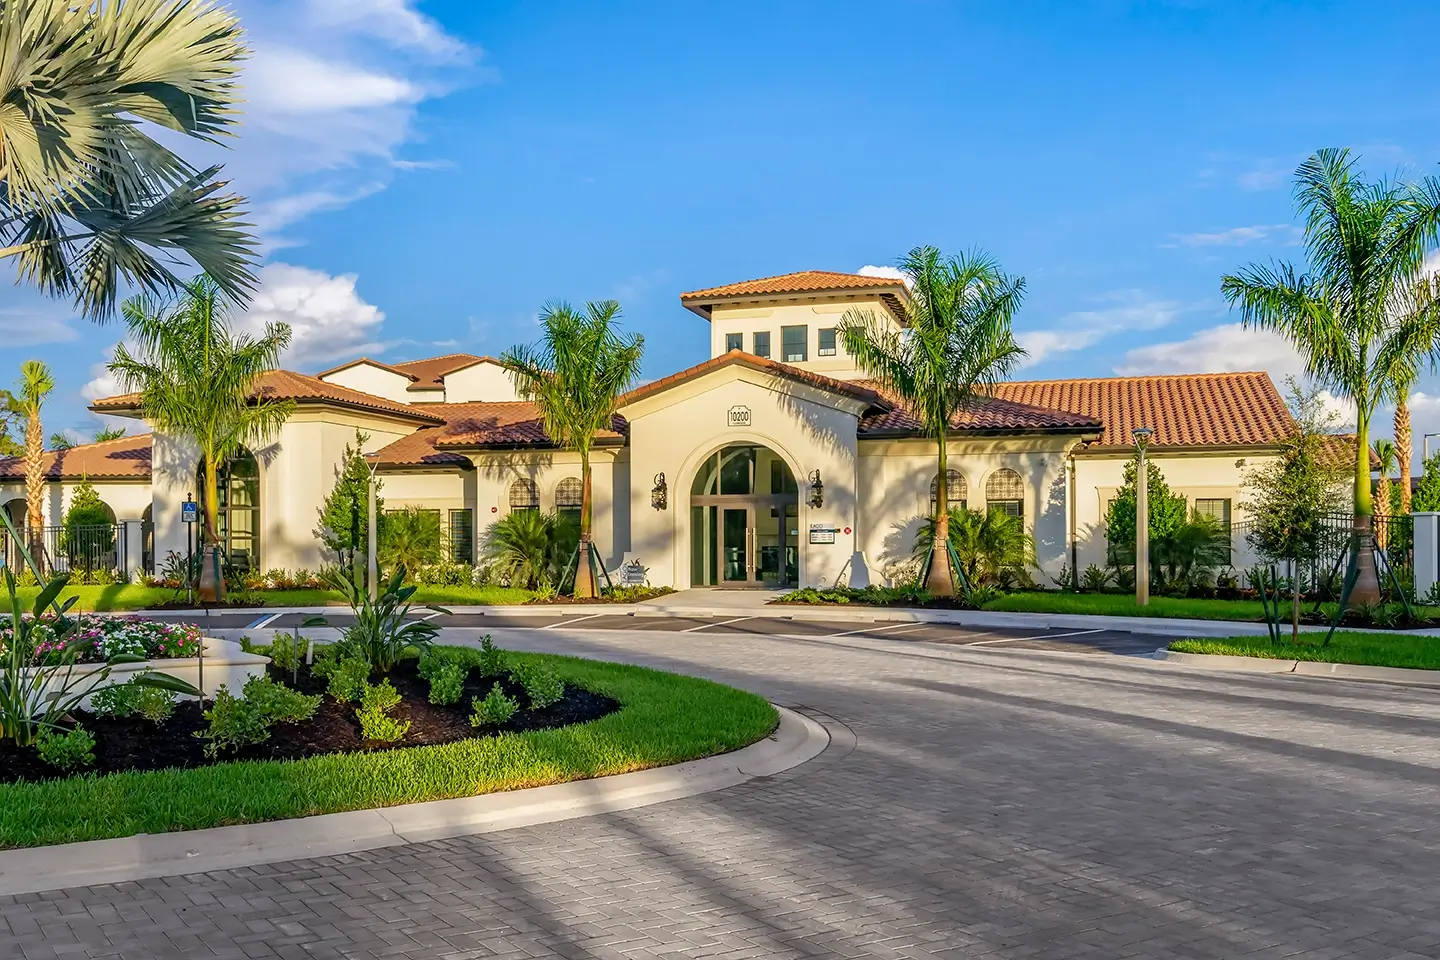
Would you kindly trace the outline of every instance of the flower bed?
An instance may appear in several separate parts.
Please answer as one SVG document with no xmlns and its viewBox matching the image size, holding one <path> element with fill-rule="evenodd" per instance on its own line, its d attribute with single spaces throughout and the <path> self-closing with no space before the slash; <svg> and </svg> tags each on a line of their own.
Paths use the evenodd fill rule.
<svg viewBox="0 0 1440 960">
<path fill-rule="evenodd" d="M 77 663 L 103 663 L 120 654 L 136 655 L 149 660 L 192 658 L 198 655 L 203 636 L 199 627 L 193 624 L 173 623 L 136 617 L 106 617 L 90 615 L 69 618 L 76 622 L 75 634 L 71 642 L 79 651 Z M 36 662 L 41 664 L 58 662 L 61 651 L 55 626 L 56 614 L 45 613 L 36 628 Z M 0 627 L 0 651 L 4 650 L 13 636 L 13 626 Z"/>
</svg>

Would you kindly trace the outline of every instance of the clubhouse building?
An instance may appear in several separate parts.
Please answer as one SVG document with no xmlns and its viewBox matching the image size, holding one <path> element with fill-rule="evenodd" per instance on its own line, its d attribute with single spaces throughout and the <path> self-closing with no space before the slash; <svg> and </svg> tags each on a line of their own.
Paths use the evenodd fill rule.
<svg viewBox="0 0 1440 960">
<path fill-rule="evenodd" d="M 1292 421 L 1274 385 L 1264 372 L 1012 382 L 955 421 L 946 477 L 935 476 L 935 448 L 913 413 L 858 371 L 836 333 L 844 311 L 860 308 L 899 328 L 905 315 L 906 287 L 894 279 L 811 271 L 682 293 L 681 305 L 710 326 L 711 358 L 628 392 L 592 457 L 595 539 L 609 570 L 638 559 L 654 585 L 742 587 L 884 583 L 904 565 L 941 481 L 955 504 L 1019 516 L 1036 541 L 1039 582 L 1106 561 L 1105 509 L 1119 486 L 1137 426 L 1154 428 L 1149 453 L 1191 507 L 1229 522 L 1240 521 L 1243 473 L 1277 454 Z M 391 365 L 361 357 L 313 376 L 279 369 L 261 379 L 256 399 L 294 399 L 296 411 L 269 446 L 247 452 L 226 467 L 221 495 L 223 535 L 236 562 L 256 568 L 317 568 L 328 559 L 316 534 L 319 513 L 357 429 L 365 434 L 387 509 L 416 506 L 439 513 L 454 560 L 480 560 L 489 524 L 515 510 L 579 510 L 579 457 L 550 443 L 534 405 L 517 399 L 507 370 L 494 358 L 457 354 Z M 58 524 L 78 482 L 87 477 L 124 527 L 122 564 L 133 574 L 187 548 L 181 505 L 197 491 L 198 456 L 185 442 L 156 431 L 46 454 L 47 524 Z M 19 522 L 24 516 L 24 462 L 0 459 L 0 506 Z M 144 421 L 135 395 L 99 399 L 92 411 Z M 1235 543 L 1235 567 L 1247 562 L 1243 542 Z"/>
</svg>

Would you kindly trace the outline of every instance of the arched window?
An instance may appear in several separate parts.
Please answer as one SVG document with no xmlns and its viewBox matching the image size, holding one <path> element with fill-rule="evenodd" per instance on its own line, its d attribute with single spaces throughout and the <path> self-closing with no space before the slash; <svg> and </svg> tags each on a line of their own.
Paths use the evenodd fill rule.
<svg viewBox="0 0 1440 960">
<path fill-rule="evenodd" d="M 1023 517 L 1024 485 L 1022 478 L 1016 471 L 1008 468 L 1001 468 L 990 475 L 986 484 L 986 497 L 988 508 L 991 512 L 999 510 L 1018 518 Z"/>
<path fill-rule="evenodd" d="M 260 491 L 258 462 L 252 453 L 242 448 L 219 468 L 217 481 L 218 533 L 220 544 L 232 568 L 237 572 L 259 569 Z M 205 497 L 204 462 L 198 466 L 196 487 L 202 511 Z M 204 526 L 202 522 L 199 533 L 204 536 Z"/>
<path fill-rule="evenodd" d="M 509 491 L 509 506 L 511 512 L 530 510 L 538 510 L 540 505 L 537 485 L 530 478 L 520 478 L 512 482 Z"/>
<path fill-rule="evenodd" d="M 967 508 L 968 490 L 968 484 L 963 474 L 953 469 L 946 469 L 946 487 L 948 504 L 953 509 L 963 509 Z M 930 503 L 932 516 L 935 510 L 937 499 L 939 474 L 932 478 L 930 488 Z"/>
<path fill-rule="evenodd" d="M 557 512 L 563 514 L 571 514 L 578 520 L 581 512 L 583 497 L 583 484 L 580 478 L 568 477 L 558 482 L 555 493 L 555 507 Z"/>
</svg>

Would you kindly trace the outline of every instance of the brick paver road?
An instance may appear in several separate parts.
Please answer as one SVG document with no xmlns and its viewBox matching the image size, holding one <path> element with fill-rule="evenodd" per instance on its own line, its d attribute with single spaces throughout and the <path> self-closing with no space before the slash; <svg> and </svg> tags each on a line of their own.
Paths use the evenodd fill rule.
<svg viewBox="0 0 1440 960">
<path fill-rule="evenodd" d="M 1208 958 L 1259 957 L 1435 957 L 1440 954 L 1440 857 L 1435 808 L 1440 775 L 1440 704 L 1435 693 L 1398 687 L 1276 677 L 1215 675 L 1109 657 L 982 650 L 861 638 L 784 639 L 693 634 L 525 632 L 505 635 L 509 644 L 647 662 L 726 680 L 835 718 L 855 739 L 777 778 L 641 810 L 484 836 L 192 877 L 129 883 L 0 901 L 0 957 L 149 958 L 807 957 Z"/>
</svg>

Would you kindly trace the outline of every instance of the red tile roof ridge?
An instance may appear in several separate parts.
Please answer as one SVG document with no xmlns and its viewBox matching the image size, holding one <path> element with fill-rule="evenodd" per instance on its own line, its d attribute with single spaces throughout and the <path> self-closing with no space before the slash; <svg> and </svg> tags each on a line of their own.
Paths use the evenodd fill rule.
<svg viewBox="0 0 1440 960">
<path fill-rule="evenodd" d="M 635 388 L 620 397 L 617 404 L 617 409 L 692 378 L 734 363 L 738 363 L 827 390 L 870 402 L 872 406 L 888 409 L 894 404 L 880 392 L 854 382 L 829 377 L 739 350 L 733 350 Z"/>
<path fill-rule="evenodd" d="M 897 278 L 822 270 L 801 270 L 680 293 L 681 300 L 749 293 L 822 291 L 828 289 L 843 289 L 859 287 L 903 287 L 903 281 Z M 817 282 L 813 285 L 787 288 L 775 281 L 802 281 L 802 278 L 815 278 Z M 825 277 L 835 282 L 826 285 L 821 282 Z M 766 285 L 773 289 L 766 291 Z"/>
<path fill-rule="evenodd" d="M 412 381 L 418 380 L 416 376 L 400 369 L 395 365 L 385 363 L 366 356 L 363 356 L 312 375 L 319 379 L 364 363 L 372 365 L 408 378 Z"/>
<path fill-rule="evenodd" d="M 997 386 L 1033 384 L 1055 384 L 1154 380 L 1241 377 L 1269 377 L 1268 372 L 1260 370 L 1241 371 L 1165 373 L 1161 374 L 1118 375 L 1107 377 L 1083 377 L 1001 381 Z"/>
</svg>

